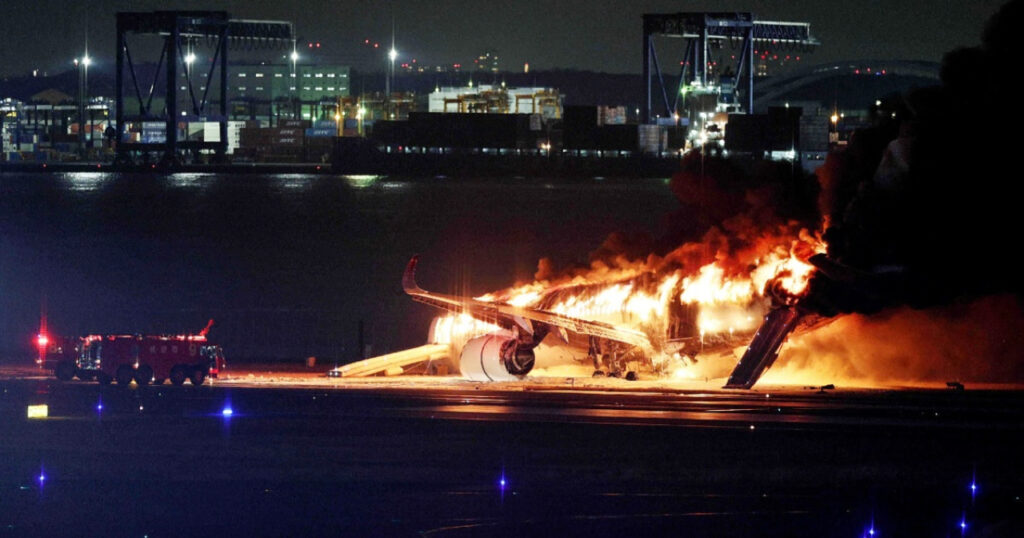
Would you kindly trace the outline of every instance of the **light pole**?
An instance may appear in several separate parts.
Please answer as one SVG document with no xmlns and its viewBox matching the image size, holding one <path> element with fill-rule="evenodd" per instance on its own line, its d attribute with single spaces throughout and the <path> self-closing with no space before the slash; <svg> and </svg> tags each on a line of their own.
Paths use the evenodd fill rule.
<svg viewBox="0 0 1024 538">
<path fill-rule="evenodd" d="M 78 70 L 79 78 L 79 108 L 78 112 L 79 136 L 79 148 L 81 156 L 84 158 L 87 153 L 86 147 L 85 126 L 86 107 L 88 98 L 88 90 L 87 86 L 88 68 L 91 63 L 91 59 L 87 53 L 81 59 L 75 58 L 73 62 Z"/>
<path fill-rule="evenodd" d="M 292 69 L 291 70 L 290 92 L 292 104 L 293 118 L 291 119 L 299 119 L 300 115 L 299 114 L 296 94 L 297 86 L 297 63 L 299 56 L 295 48 L 294 41 L 293 43 L 293 50 L 290 55 Z"/>
<path fill-rule="evenodd" d="M 186 81 L 189 87 L 189 93 L 192 94 L 191 66 L 196 61 L 196 56 L 190 49 L 184 59 L 186 68 Z M 185 140 L 189 140 L 189 134 L 190 128 L 188 123 L 186 123 L 185 132 Z M 193 114 L 198 114 L 198 111 L 193 110 Z M 189 48 L 191 48 L 191 43 L 189 43 Z"/>
<path fill-rule="evenodd" d="M 390 119 L 391 84 L 391 81 L 394 75 L 394 63 L 398 56 L 398 51 L 392 46 L 388 53 L 389 63 L 389 67 L 386 88 L 386 93 L 385 97 L 387 105 L 387 109 L 388 119 Z"/>
</svg>

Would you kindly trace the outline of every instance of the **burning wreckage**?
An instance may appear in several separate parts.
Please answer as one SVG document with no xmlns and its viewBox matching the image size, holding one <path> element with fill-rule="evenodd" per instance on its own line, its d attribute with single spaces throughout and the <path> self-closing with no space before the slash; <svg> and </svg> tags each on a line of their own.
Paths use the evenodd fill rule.
<svg viewBox="0 0 1024 538">
<path fill-rule="evenodd" d="M 622 376 L 635 380 L 638 371 L 649 375 L 670 376 L 696 362 L 698 354 L 713 350 L 729 350 L 750 342 L 724 387 L 750 389 L 774 361 L 789 333 L 822 323 L 821 308 L 803 308 L 811 280 L 820 265 L 833 273 L 842 267 L 825 258 L 823 242 L 802 230 L 797 240 L 762 251 L 740 272 L 728 272 L 718 260 L 689 273 L 677 266 L 672 269 L 650 267 L 651 262 L 602 272 L 600 279 L 579 277 L 563 283 L 539 282 L 473 298 L 433 293 L 420 288 L 414 276 L 419 256 L 411 258 L 403 277 L 403 290 L 416 301 L 448 311 L 446 315 L 435 319 L 431 332 L 434 342 L 461 346 L 458 365 L 464 377 L 479 381 L 509 381 L 523 378 L 535 367 L 535 348 L 550 335 L 565 345 L 581 351 L 580 359 L 593 365 L 595 376 Z"/>
</svg>

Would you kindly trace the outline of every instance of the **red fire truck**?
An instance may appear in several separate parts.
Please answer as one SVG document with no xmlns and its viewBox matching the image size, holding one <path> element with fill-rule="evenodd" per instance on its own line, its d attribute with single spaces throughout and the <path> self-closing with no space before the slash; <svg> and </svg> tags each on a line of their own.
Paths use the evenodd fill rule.
<svg viewBox="0 0 1024 538">
<path fill-rule="evenodd" d="M 36 341 L 39 351 L 39 355 L 35 362 L 43 369 L 55 370 L 56 366 L 64 362 L 74 362 L 80 351 L 80 345 L 83 339 L 76 337 L 50 337 L 44 333 L 40 333 L 37 337 Z"/>
<path fill-rule="evenodd" d="M 154 336 L 132 335 L 91 335 L 83 338 L 74 362 L 62 361 L 56 365 L 55 374 L 59 379 L 68 380 L 75 376 L 83 380 L 95 379 L 102 384 L 108 384 L 115 379 L 119 385 L 128 385 L 134 380 L 138 385 L 161 384 L 168 379 L 175 385 L 182 385 L 187 378 L 194 385 L 201 385 L 208 376 L 216 378 L 225 365 L 222 348 L 208 342 L 206 336 L 209 326 L 197 335 L 172 335 Z"/>
</svg>

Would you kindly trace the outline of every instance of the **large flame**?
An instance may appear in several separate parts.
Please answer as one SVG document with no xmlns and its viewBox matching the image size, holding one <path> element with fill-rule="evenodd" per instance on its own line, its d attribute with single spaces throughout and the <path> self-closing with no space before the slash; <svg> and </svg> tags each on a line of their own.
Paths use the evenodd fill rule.
<svg viewBox="0 0 1024 538">
<path fill-rule="evenodd" d="M 797 234 L 781 234 L 761 241 L 751 250 L 690 268 L 678 262 L 679 256 L 653 257 L 643 261 L 616 260 L 615 268 L 599 262 L 587 272 L 557 281 L 541 280 L 480 296 L 477 300 L 539 309 L 576 318 L 599 321 L 640 330 L 648 334 L 654 347 L 648 350 L 654 364 L 674 365 L 663 372 L 673 378 L 693 377 L 684 371 L 686 364 L 666 343 L 691 338 L 703 344 L 709 340 L 720 341 L 752 334 L 774 298 L 780 293 L 796 299 L 806 292 L 814 267 L 804 260 L 812 254 L 824 251 L 825 244 L 815 235 L 802 230 Z M 478 321 L 464 314 L 441 316 L 433 323 L 431 340 L 436 343 L 455 343 L 498 329 L 495 325 Z"/>
</svg>

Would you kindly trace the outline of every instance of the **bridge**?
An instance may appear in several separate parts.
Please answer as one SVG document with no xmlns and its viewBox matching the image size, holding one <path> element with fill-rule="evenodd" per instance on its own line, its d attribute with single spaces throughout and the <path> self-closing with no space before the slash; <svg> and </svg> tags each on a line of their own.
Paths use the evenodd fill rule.
<svg viewBox="0 0 1024 538">
<path fill-rule="evenodd" d="M 900 60 L 846 60 L 836 62 L 811 66 L 758 82 L 754 96 L 752 110 L 762 110 L 767 106 L 794 91 L 829 78 L 854 75 L 867 76 L 889 76 L 894 75 L 911 76 L 939 80 L 940 64 L 936 62 Z"/>
</svg>

